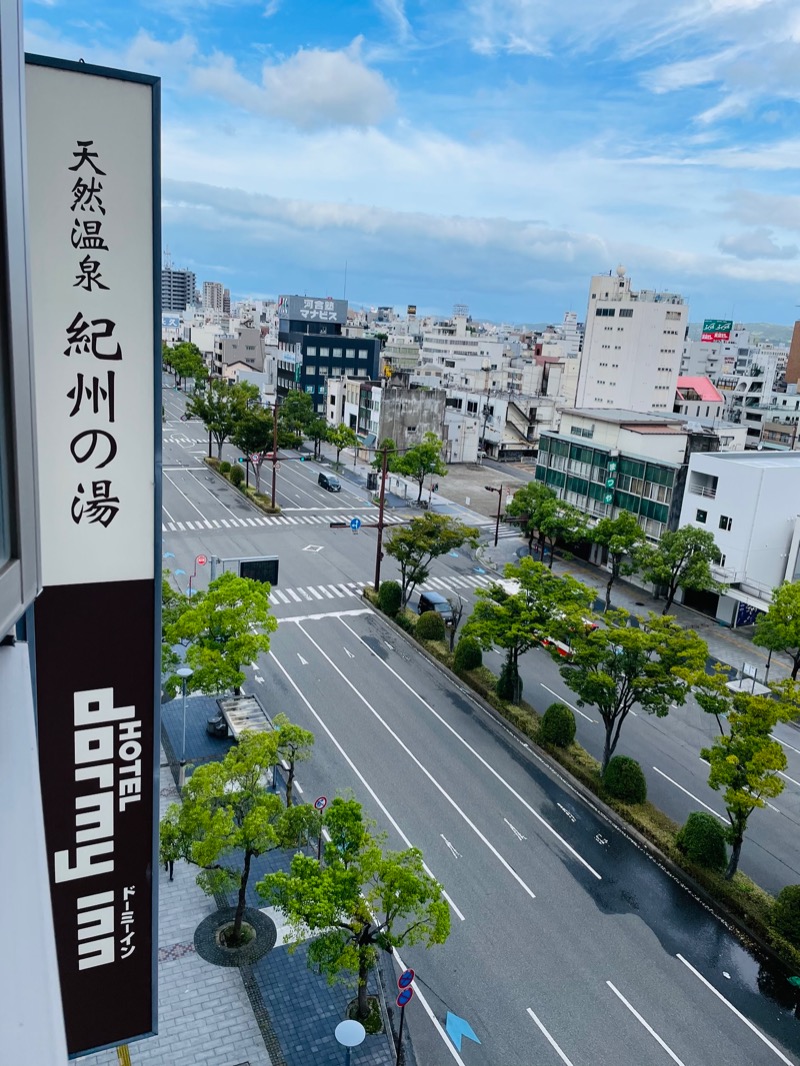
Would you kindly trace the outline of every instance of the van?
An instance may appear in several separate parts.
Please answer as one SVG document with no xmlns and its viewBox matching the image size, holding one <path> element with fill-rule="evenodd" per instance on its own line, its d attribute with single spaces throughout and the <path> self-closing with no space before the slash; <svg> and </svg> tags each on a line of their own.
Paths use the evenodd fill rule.
<svg viewBox="0 0 800 1066">
<path fill-rule="evenodd" d="M 453 620 L 453 615 L 452 606 L 446 598 L 438 593 L 434 592 L 422 592 L 420 595 L 417 611 L 420 615 L 429 611 L 437 611 L 441 616 L 446 624 L 451 624 Z"/>
<path fill-rule="evenodd" d="M 341 492 L 341 485 L 338 479 L 334 476 L 320 471 L 318 478 L 318 484 L 330 492 Z"/>
</svg>

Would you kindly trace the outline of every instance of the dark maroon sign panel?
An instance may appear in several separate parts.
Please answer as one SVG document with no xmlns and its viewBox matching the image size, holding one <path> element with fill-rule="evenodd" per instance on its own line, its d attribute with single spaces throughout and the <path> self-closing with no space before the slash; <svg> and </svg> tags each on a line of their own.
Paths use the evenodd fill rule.
<svg viewBox="0 0 800 1066">
<path fill-rule="evenodd" d="M 35 604 L 35 630 L 38 736 L 45 828 L 62 997 L 70 1056 L 155 1031 L 153 975 L 154 743 L 154 653 L 154 582 L 141 581 L 46 587 Z"/>
</svg>

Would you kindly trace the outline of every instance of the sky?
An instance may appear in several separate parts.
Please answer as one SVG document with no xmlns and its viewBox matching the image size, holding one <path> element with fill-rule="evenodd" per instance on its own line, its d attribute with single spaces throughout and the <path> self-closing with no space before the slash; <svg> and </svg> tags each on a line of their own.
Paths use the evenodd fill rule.
<svg viewBox="0 0 800 1066">
<path fill-rule="evenodd" d="M 162 80 L 162 227 L 173 265 L 229 287 L 234 299 L 291 293 L 348 298 L 352 306 L 417 305 L 419 313 L 450 314 L 455 303 L 466 304 L 474 319 L 511 323 L 560 321 L 568 309 L 585 318 L 590 276 L 626 266 L 634 287 L 679 292 L 690 303 L 690 316 L 790 324 L 800 315 L 800 7 L 795 0 L 610 0 L 290 0 L 47 0 L 24 0 L 25 44 L 27 51 L 159 75 Z"/>
</svg>

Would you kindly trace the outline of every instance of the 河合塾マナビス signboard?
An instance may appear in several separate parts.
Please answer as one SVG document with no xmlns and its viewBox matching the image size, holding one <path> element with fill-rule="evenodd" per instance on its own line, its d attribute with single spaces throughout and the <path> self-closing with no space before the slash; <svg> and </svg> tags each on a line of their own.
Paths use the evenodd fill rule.
<svg viewBox="0 0 800 1066">
<path fill-rule="evenodd" d="M 330 298 L 316 298 L 293 295 L 283 295 L 278 298 L 278 314 L 280 319 L 300 322 L 307 321 L 336 323 L 344 325 L 347 321 L 347 301 Z"/>
<path fill-rule="evenodd" d="M 733 329 L 733 320 L 704 320 L 701 337 L 701 342 L 727 342 Z"/>
<path fill-rule="evenodd" d="M 42 591 L 34 606 L 37 718 L 44 818 L 61 990 L 70 1056 L 147 1035 L 156 1029 L 155 909 L 158 774 L 157 719 L 159 700 L 160 588 L 160 296 L 159 82 L 158 78 L 29 55 L 26 64 L 28 213 L 40 502 Z"/>
</svg>

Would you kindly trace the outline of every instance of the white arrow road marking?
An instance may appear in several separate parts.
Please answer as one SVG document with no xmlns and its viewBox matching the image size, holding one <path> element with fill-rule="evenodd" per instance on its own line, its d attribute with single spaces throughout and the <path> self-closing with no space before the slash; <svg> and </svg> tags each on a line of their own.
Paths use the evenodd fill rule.
<svg viewBox="0 0 800 1066">
<path fill-rule="evenodd" d="M 257 669 L 257 665 L 258 665 L 256 661 L 252 661 L 250 664 L 251 668 L 256 669 Z"/>
<path fill-rule="evenodd" d="M 518 831 L 510 822 L 507 818 L 503 818 L 504 821 L 520 841 L 528 839 Z"/>
<path fill-rule="evenodd" d="M 568 818 L 574 823 L 576 822 L 576 817 L 564 806 L 559 802 L 557 805 Z"/>
<path fill-rule="evenodd" d="M 308 665 L 308 663 L 298 651 L 297 655 L 302 665 Z"/>
<path fill-rule="evenodd" d="M 351 653 L 345 646 L 344 650 L 346 654 L 347 654 L 349 658 L 353 658 L 355 657 L 353 653 Z"/>
<path fill-rule="evenodd" d="M 261 675 L 257 674 L 255 676 L 255 681 L 260 684 L 264 684 L 264 679 Z"/>
<path fill-rule="evenodd" d="M 445 834 L 439 834 L 444 842 L 455 858 L 459 858 L 463 856 L 459 853 L 456 849 L 452 843 L 443 835 Z"/>
</svg>

